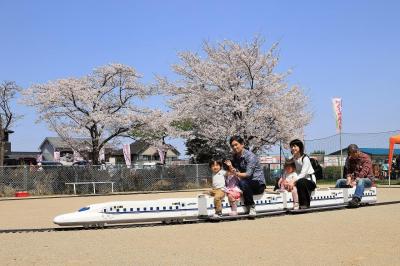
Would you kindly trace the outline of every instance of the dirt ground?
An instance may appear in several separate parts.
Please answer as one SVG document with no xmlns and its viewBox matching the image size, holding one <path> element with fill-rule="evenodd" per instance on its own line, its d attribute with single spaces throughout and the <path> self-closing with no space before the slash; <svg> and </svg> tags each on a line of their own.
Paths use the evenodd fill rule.
<svg viewBox="0 0 400 266">
<path fill-rule="evenodd" d="M 400 204 L 295 215 L 291 215 L 217 223 L 206 223 L 137 228 L 52 232 L 0 233 L 0 265 L 164 265 L 269 265 L 273 264 L 298 265 L 400 265 Z M 59 214 L 73 211 L 88 204 L 117 200 L 132 200 L 195 196 L 198 192 L 172 193 L 77 197 L 0 201 L 0 229 L 43 228 L 56 226 L 52 224 L 53 217 Z M 400 188 L 378 188 L 378 202 L 400 200 Z"/>
</svg>

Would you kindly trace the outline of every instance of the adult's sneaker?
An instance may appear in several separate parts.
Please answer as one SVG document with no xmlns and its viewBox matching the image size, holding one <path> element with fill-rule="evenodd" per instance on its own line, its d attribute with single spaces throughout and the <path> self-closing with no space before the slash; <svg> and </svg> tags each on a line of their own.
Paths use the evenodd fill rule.
<svg viewBox="0 0 400 266">
<path fill-rule="evenodd" d="M 251 206 L 249 209 L 249 216 L 252 217 L 256 217 L 256 211 L 255 206 Z"/>
<path fill-rule="evenodd" d="M 353 208 L 358 208 L 360 204 L 360 200 L 361 201 L 358 197 L 353 197 L 353 199 L 348 202 L 348 207 Z"/>
</svg>

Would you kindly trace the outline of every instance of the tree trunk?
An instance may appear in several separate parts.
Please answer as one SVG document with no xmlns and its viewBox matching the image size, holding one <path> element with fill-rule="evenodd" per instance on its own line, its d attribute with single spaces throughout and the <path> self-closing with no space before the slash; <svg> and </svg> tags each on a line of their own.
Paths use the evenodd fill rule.
<svg viewBox="0 0 400 266">
<path fill-rule="evenodd" d="M 93 165 L 97 165 L 101 164 L 99 162 L 99 155 L 100 151 L 99 147 L 99 143 L 98 139 L 92 139 L 92 163 Z"/>
<path fill-rule="evenodd" d="M 162 152 L 164 156 L 163 157 L 162 163 L 164 166 L 166 162 L 166 158 L 168 150 L 165 149 L 166 145 L 165 141 L 165 137 L 163 135 L 162 140 L 162 147 L 161 152 Z"/>
<path fill-rule="evenodd" d="M 0 117 L 0 166 L 3 166 L 4 162 L 4 132 L 2 120 Z"/>
</svg>

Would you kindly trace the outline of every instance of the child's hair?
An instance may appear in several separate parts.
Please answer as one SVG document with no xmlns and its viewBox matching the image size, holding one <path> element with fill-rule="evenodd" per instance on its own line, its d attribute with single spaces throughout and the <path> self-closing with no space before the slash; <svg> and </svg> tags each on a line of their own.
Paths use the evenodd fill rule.
<svg viewBox="0 0 400 266">
<path fill-rule="evenodd" d="M 221 168 L 221 169 L 223 168 L 223 164 L 221 160 L 212 159 L 209 163 L 209 168 L 211 168 L 214 164 L 218 164 Z"/>
<path fill-rule="evenodd" d="M 296 169 L 296 167 L 294 159 L 288 159 L 285 161 L 284 168 L 285 169 L 291 167 L 291 168 Z"/>
</svg>

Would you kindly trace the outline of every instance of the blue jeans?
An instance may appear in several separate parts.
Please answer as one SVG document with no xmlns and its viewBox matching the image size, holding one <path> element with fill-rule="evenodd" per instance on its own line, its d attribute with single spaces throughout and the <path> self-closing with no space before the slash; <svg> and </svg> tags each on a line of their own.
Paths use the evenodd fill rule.
<svg viewBox="0 0 400 266">
<path fill-rule="evenodd" d="M 356 185 L 356 189 L 354 195 L 354 197 L 356 197 L 360 199 L 361 201 L 363 194 L 365 188 L 370 188 L 372 185 L 372 181 L 368 178 L 361 178 L 357 181 Z M 347 180 L 345 179 L 338 179 L 336 183 L 336 188 L 344 188 L 348 187 L 346 184 Z"/>
<path fill-rule="evenodd" d="M 246 206 L 252 206 L 256 203 L 254 203 L 253 195 L 262 194 L 265 190 L 266 187 L 265 184 L 262 184 L 257 181 L 253 180 L 249 178 L 243 178 L 245 179 L 240 179 L 238 186 L 242 191 L 243 192 L 244 204 Z"/>
</svg>

